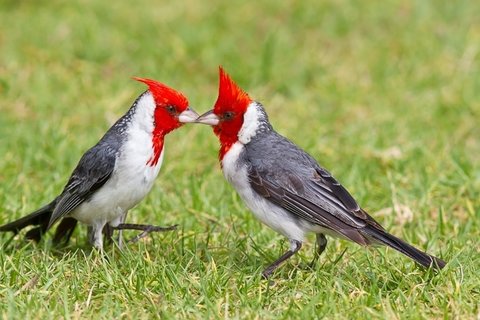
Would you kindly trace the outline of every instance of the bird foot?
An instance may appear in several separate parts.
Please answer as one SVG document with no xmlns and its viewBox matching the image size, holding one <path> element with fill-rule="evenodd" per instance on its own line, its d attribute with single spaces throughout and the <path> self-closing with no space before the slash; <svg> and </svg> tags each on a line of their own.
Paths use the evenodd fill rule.
<svg viewBox="0 0 480 320">
<path fill-rule="evenodd" d="M 162 232 L 176 230 L 177 226 L 179 225 L 174 225 L 166 227 L 150 225 L 136 224 L 119 224 L 118 226 L 114 227 L 114 229 L 119 230 L 141 230 L 142 232 L 128 241 L 128 243 L 134 243 L 145 237 L 150 233 L 155 232 Z"/>
</svg>

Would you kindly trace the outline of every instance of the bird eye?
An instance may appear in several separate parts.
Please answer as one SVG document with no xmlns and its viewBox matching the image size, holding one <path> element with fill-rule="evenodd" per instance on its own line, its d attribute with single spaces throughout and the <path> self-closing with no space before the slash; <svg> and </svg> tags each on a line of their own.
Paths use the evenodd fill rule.
<svg viewBox="0 0 480 320">
<path fill-rule="evenodd" d="M 175 114 L 176 112 L 176 110 L 174 106 L 172 105 L 167 105 L 166 108 L 167 112 L 171 114 Z"/>
<path fill-rule="evenodd" d="M 233 118 L 235 114 L 233 113 L 235 112 L 232 112 L 228 111 L 223 114 L 223 119 L 228 120 L 234 119 Z"/>
</svg>

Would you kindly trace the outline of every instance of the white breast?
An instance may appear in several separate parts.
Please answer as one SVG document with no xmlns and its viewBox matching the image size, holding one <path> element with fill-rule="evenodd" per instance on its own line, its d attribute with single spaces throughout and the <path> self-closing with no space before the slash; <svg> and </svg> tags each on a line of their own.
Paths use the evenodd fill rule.
<svg viewBox="0 0 480 320">
<path fill-rule="evenodd" d="M 266 200 L 255 192 L 250 185 L 248 177 L 247 166 L 239 161 L 240 155 L 244 149 L 244 145 L 240 142 L 236 142 L 224 156 L 222 160 L 222 166 L 224 175 L 227 181 L 230 182 L 239 194 L 247 206 L 259 220 L 276 231 L 291 239 L 303 242 L 305 234 L 304 228 L 299 224 L 298 220 L 293 219 L 289 213 L 282 208 Z"/>
<path fill-rule="evenodd" d="M 149 95 L 145 95 L 143 101 L 139 101 L 138 110 L 134 116 L 130 126 L 127 130 L 127 139 L 121 149 L 112 175 L 108 181 L 94 194 L 90 200 L 81 204 L 72 214 L 77 219 L 87 224 L 91 225 L 100 220 L 110 222 L 114 225 L 118 223 L 117 219 L 141 201 L 150 191 L 162 165 L 164 153 L 163 148 L 158 162 L 154 167 L 147 164 L 153 155 L 152 140 L 151 132 L 153 131 L 153 112 L 149 105 L 145 106 L 140 105 L 151 103 L 153 106 L 153 98 Z"/>
</svg>

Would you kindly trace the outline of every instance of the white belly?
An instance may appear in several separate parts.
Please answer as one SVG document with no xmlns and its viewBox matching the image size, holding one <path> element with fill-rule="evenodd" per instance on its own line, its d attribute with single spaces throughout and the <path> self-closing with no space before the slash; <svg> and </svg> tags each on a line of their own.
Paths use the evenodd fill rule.
<svg viewBox="0 0 480 320">
<path fill-rule="evenodd" d="M 238 163 L 238 157 L 245 147 L 240 142 L 236 142 L 224 156 L 222 162 L 223 173 L 228 182 L 230 182 L 239 194 L 247 206 L 260 221 L 276 231 L 287 237 L 287 238 L 303 242 L 305 234 L 308 230 L 303 226 L 299 220 L 293 218 L 287 211 L 265 199 L 254 191 L 251 187 L 248 178 L 247 168 L 245 164 Z"/>
<path fill-rule="evenodd" d="M 117 161 L 114 172 L 108 181 L 87 201 L 81 204 L 78 208 L 73 211 L 71 215 L 78 220 L 89 225 L 109 223 L 113 226 L 119 225 L 122 216 L 130 209 L 139 203 L 150 191 L 162 165 L 164 153 L 163 148 L 158 162 L 154 167 L 147 164 L 152 155 L 152 151 L 151 144 L 147 143 L 144 145 L 138 143 L 134 145 L 127 142 L 125 148 L 130 150 L 124 150 Z"/>
</svg>

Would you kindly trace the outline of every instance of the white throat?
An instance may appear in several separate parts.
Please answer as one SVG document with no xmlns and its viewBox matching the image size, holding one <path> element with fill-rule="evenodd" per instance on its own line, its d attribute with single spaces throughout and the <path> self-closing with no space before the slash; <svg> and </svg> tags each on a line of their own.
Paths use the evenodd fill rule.
<svg viewBox="0 0 480 320">
<path fill-rule="evenodd" d="M 136 108 L 127 131 L 127 138 L 122 149 L 122 154 L 131 166 L 139 166 L 139 168 L 143 168 L 147 166 L 148 161 L 153 157 L 154 153 L 152 135 L 154 128 L 154 117 L 155 103 L 152 95 L 150 92 L 146 92 L 137 102 Z"/>
<path fill-rule="evenodd" d="M 148 90 L 138 101 L 137 104 L 136 109 L 131 122 L 131 125 L 135 131 L 135 129 L 148 132 L 150 135 L 153 131 L 154 127 L 154 113 L 156 105 L 152 95 Z"/>
<path fill-rule="evenodd" d="M 261 117 L 263 117 L 262 113 L 260 109 L 261 108 L 259 104 L 255 102 L 251 102 L 248 107 L 244 115 L 243 124 L 238 134 L 238 140 L 243 144 L 248 144 L 251 140 L 256 134 L 261 124 Z"/>
</svg>

